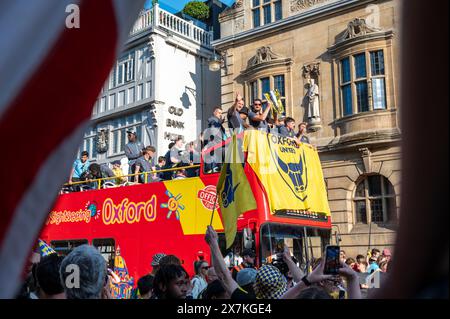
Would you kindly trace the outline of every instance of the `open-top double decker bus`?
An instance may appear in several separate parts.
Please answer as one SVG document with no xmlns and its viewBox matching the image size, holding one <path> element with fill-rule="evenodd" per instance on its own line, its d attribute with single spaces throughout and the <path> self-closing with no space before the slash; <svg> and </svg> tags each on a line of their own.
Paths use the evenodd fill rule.
<svg viewBox="0 0 450 319">
<path fill-rule="evenodd" d="M 246 212 L 238 218 L 235 244 L 226 252 L 220 208 L 216 200 L 216 187 L 219 177 L 220 161 L 230 140 L 224 141 L 202 152 L 199 176 L 189 178 L 61 194 L 49 215 L 40 237 L 61 254 L 67 254 L 72 248 L 82 244 L 90 244 L 98 248 L 113 269 L 115 256 L 120 255 L 127 265 L 129 276 L 136 279 L 150 272 L 152 256 L 157 253 L 173 254 L 180 258 L 186 270 L 192 275 L 194 261 L 201 259 L 210 260 L 209 249 L 204 239 L 206 228 L 212 220 L 212 225 L 219 233 L 219 238 L 224 256 L 231 251 L 235 252 L 247 248 L 255 249 L 257 266 L 269 261 L 280 241 L 288 246 L 302 268 L 306 268 L 313 257 L 320 257 L 325 245 L 329 243 L 331 234 L 331 221 L 323 178 L 316 150 L 307 145 L 294 145 L 288 139 L 256 131 L 247 131 L 239 137 L 247 139 L 244 145 L 244 170 L 251 187 L 258 208 Z M 267 165 L 254 166 L 266 155 L 262 154 L 255 156 L 254 152 L 261 143 L 271 143 L 270 147 L 278 146 L 281 153 L 294 153 L 295 163 L 287 163 L 269 155 L 263 160 L 277 169 L 267 178 L 262 178 L 266 172 L 258 171 L 267 169 Z M 271 191 L 279 191 L 281 186 L 293 191 L 284 191 L 280 204 L 284 209 L 272 209 Z M 322 208 L 313 210 L 303 209 L 291 209 L 309 200 L 308 205 L 314 206 L 314 199 L 317 194 L 322 194 Z M 306 163 L 305 150 L 315 157 L 315 162 Z M 269 184 L 276 179 L 281 183 L 276 190 Z M 306 191 L 310 191 L 309 198 L 298 196 Z M 211 157 L 216 169 L 211 170 Z M 297 158 L 300 158 L 300 168 Z"/>
</svg>

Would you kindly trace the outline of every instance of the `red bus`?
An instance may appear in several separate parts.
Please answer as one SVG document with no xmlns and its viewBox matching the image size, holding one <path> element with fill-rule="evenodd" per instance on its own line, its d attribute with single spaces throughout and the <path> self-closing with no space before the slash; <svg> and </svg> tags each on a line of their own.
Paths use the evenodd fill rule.
<svg viewBox="0 0 450 319">
<path fill-rule="evenodd" d="M 237 254 L 245 248 L 255 249 L 257 266 L 269 261 L 280 242 L 288 246 L 303 268 L 307 268 L 312 258 L 320 257 L 331 236 L 331 222 L 329 214 L 288 209 L 275 212 L 270 211 L 267 191 L 252 167 L 245 160 L 244 169 L 257 204 L 257 209 L 246 212 L 238 218 L 235 244 L 229 249 L 225 250 L 225 240 L 219 206 L 216 201 L 216 187 L 220 172 L 208 173 L 211 167 L 205 160 L 207 155 L 214 154 L 215 158 L 221 157 L 230 139 L 203 152 L 198 177 L 86 191 L 75 192 L 59 195 L 53 208 L 49 215 L 40 237 L 49 244 L 60 254 L 65 255 L 73 248 L 82 244 L 90 244 L 98 248 L 112 268 L 119 249 L 120 253 L 128 268 L 129 275 L 134 278 L 134 283 L 142 276 L 150 272 L 152 256 L 157 253 L 173 254 L 180 258 L 186 270 L 193 275 L 193 262 L 200 259 L 210 260 L 209 249 L 204 239 L 206 226 L 210 224 L 212 212 L 215 204 L 212 226 L 218 231 L 223 254 L 233 253 Z"/>
</svg>

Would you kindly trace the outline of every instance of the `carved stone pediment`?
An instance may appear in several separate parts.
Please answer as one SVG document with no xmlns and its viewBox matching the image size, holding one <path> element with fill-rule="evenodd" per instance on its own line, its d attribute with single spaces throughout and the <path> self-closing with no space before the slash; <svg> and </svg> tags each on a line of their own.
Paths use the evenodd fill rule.
<svg viewBox="0 0 450 319">
<path fill-rule="evenodd" d="M 337 43 L 350 39 L 366 35 L 370 33 L 381 31 L 381 30 L 382 29 L 371 26 L 369 26 L 364 18 L 355 18 L 355 19 L 349 22 L 345 31 L 342 35 L 342 36 L 338 38 Z"/>
<path fill-rule="evenodd" d="M 330 1 L 331 0 L 290 0 L 290 11 L 294 13 L 295 12 L 301 11 L 322 3 Z"/>
<path fill-rule="evenodd" d="M 253 67 L 259 64 L 283 58 L 279 55 L 274 53 L 272 50 L 270 46 L 264 46 L 260 48 L 259 48 L 256 53 L 248 62 L 248 68 Z"/>
</svg>

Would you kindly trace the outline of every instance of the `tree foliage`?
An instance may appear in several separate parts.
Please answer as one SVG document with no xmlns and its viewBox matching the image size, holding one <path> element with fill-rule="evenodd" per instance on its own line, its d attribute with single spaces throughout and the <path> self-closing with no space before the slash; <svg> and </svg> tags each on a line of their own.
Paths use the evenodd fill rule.
<svg viewBox="0 0 450 319">
<path fill-rule="evenodd" d="M 191 1 L 185 5 L 184 10 L 183 8 L 183 13 L 188 15 L 196 19 L 204 21 L 208 19 L 209 17 L 209 12 L 210 10 L 208 6 L 204 3 L 200 1 Z"/>
</svg>

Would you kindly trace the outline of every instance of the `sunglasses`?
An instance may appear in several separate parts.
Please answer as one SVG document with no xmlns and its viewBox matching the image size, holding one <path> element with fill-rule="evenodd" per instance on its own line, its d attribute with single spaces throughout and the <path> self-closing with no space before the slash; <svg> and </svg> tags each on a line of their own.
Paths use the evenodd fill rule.
<svg viewBox="0 0 450 319">
<path fill-rule="evenodd" d="M 211 267 L 207 266 L 205 266 L 200 268 L 207 270 Z"/>
<path fill-rule="evenodd" d="M 261 103 L 254 103 L 254 105 L 261 105 Z"/>
</svg>

